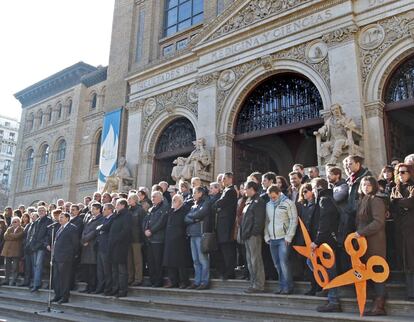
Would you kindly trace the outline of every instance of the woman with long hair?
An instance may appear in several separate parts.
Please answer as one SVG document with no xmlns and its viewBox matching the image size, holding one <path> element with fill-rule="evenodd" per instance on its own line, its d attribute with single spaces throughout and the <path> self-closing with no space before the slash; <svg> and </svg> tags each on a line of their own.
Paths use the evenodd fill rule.
<svg viewBox="0 0 414 322">
<path fill-rule="evenodd" d="M 365 261 L 372 256 L 376 255 L 386 259 L 386 237 L 385 230 L 386 208 L 384 201 L 376 195 L 378 191 L 378 184 L 376 179 L 372 176 L 362 177 L 359 189 L 360 198 L 359 199 L 356 217 L 356 222 L 357 230 L 355 233 L 355 238 L 366 237 L 368 247 L 364 256 Z M 373 316 L 386 315 L 385 306 L 385 282 L 380 283 L 374 283 L 375 297 L 374 307 L 364 315 Z"/>
<path fill-rule="evenodd" d="M 412 165 L 401 163 L 397 165 L 395 174 L 396 180 L 396 185 L 392 190 L 391 197 L 391 210 L 395 219 L 397 233 L 401 239 L 401 251 L 403 263 L 403 268 L 406 277 L 407 291 L 407 299 L 410 301 L 414 301 L 414 233 L 413 235 L 414 227 L 414 170 Z"/>
</svg>

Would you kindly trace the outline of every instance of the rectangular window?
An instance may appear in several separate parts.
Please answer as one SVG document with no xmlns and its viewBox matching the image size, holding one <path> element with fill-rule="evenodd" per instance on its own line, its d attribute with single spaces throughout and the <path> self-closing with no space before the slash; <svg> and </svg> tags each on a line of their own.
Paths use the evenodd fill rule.
<svg viewBox="0 0 414 322">
<path fill-rule="evenodd" d="M 11 123 L 9 122 L 5 122 L 5 125 L 6 127 L 10 127 Z"/>
<path fill-rule="evenodd" d="M 5 174 L 7 173 L 3 174 L 2 183 L 4 185 L 8 185 L 9 179 L 9 174 Z"/>
<path fill-rule="evenodd" d="M 135 60 L 136 62 L 140 62 L 142 58 L 143 50 L 143 44 L 145 24 L 145 11 L 142 7 L 139 11 L 138 18 L 137 40 L 136 51 L 136 55 Z"/>
<path fill-rule="evenodd" d="M 174 46 L 172 45 L 170 45 L 163 48 L 163 56 L 167 56 L 173 54 L 174 50 Z"/>
<path fill-rule="evenodd" d="M 46 169 L 47 165 L 43 165 L 45 166 L 40 166 L 39 169 L 37 181 L 37 185 L 41 185 L 45 183 L 46 179 Z"/>
<path fill-rule="evenodd" d="M 13 146 L 11 145 L 7 145 L 7 149 L 6 153 L 12 155 L 13 153 Z"/>
<path fill-rule="evenodd" d="M 54 182 L 61 182 L 63 178 L 63 169 L 64 162 L 57 162 L 55 165 Z"/>
<path fill-rule="evenodd" d="M 32 174 L 31 170 L 25 170 L 24 173 L 24 179 L 23 186 L 24 188 L 28 188 L 31 187 L 31 176 Z"/>
<path fill-rule="evenodd" d="M 15 133 L 11 132 L 9 134 L 9 139 L 14 141 L 15 137 Z"/>
<path fill-rule="evenodd" d="M 203 21 L 203 8 L 204 0 L 166 0 L 165 19 L 165 25 L 164 32 L 165 36 L 170 36 L 177 32 L 185 29 L 191 26 L 199 23 Z"/>
<path fill-rule="evenodd" d="M 176 43 L 176 48 L 177 50 L 181 50 L 187 47 L 187 45 L 189 41 L 189 39 L 187 38 L 182 40 L 181 40 Z"/>
<path fill-rule="evenodd" d="M 11 160 L 5 160 L 4 165 L 4 170 L 6 171 L 10 170 L 11 166 Z"/>
</svg>

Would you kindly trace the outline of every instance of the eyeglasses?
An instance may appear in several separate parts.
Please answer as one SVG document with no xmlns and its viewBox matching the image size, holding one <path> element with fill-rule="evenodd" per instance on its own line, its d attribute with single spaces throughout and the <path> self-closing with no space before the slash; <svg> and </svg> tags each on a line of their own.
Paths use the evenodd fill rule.
<svg viewBox="0 0 414 322">
<path fill-rule="evenodd" d="M 303 194 L 305 194 L 310 191 L 305 189 L 303 190 Z"/>
<path fill-rule="evenodd" d="M 410 173 L 407 171 L 401 170 L 397 173 L 401 174 Z"/>
</svg>

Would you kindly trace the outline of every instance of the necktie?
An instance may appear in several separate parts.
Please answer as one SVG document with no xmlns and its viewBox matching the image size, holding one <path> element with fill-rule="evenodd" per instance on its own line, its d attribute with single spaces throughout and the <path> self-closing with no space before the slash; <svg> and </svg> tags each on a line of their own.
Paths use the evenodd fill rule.
<svg viewBox="0 0 414 322">
<path fill-rule="evenodd" d="M 64 226 L 61 226 L 58 230 L 56 234 L 56 239 L 57 239 L 63 230 Z"/>
</svg>

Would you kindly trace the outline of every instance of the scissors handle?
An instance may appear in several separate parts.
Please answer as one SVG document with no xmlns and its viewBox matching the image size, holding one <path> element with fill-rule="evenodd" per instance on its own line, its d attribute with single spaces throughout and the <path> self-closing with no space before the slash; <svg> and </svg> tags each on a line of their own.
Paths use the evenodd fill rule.
<svg viewBox="0 0 414 322">
<path fill-rule="evenodd" d="M 347 237 L 344 243 L 346 251 L 350 256 L 356 258 L 360 258 L 366 253 L 367 247 L 367 241 L 365 237 L 362 237 L 356 238 L 354 233 L 350 233 Z M 353 242 L 355 239 L 358 246 L 358 249 L 355 249 Z"/>
<path fill-rule="evenodd" d="M 335 263 L 335 255 L 332 249 L 328 244 L 324 243 L 323 244 L 319 246 L 316 250 L 316 254 L 319 258 L 321 262 L 322 265 L 327 268 L 332 268 Z"/>
<path fill-rule="evenodd" d="M 377 283 L 381 283 L 387 280 L 387 279 L 389 275 L 389 266 L 385 259 L 379 256 L 373 256 L 368 259 L 366 266 L 367 264 L 367 270 L 369 273 L 372 280 Z M 381 267 L 383 271 L 379 272 L 374 272 L 374 267 Z"/>
<path fill-rule="evenodd" d="M 313 273 L 315 280 L 318 284 L 320 286 L 323 288 L 327 285 L 328 285 L 330 281 L 329 278 L 327 271 L 324 266 L 321 265 L 317 263 L 317 259 L 315 257 L 311 259 L 311 260 L 313 268 Z"/>
</svg>

